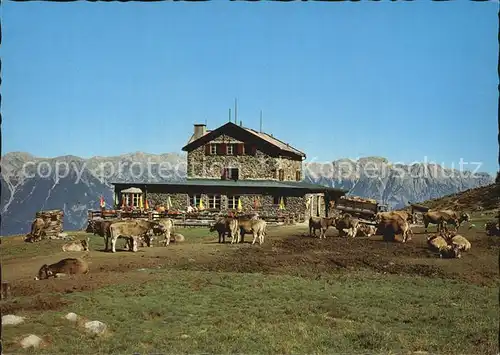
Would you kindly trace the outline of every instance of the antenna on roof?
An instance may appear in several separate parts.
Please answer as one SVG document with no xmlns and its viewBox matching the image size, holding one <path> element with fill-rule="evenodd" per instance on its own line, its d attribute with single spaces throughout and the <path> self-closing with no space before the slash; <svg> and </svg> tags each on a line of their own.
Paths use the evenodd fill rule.
<svg viewBox="0 0 500 355">
<path fill-rule="evenodd" d="M 235 114 L 234 112 L 235 120 L 235 124 L 237 124 L 237 100 L 235 97 Z"/>
<path fill-rule="evenodd" d="M 207 126 L 207 118 L 205 118 L 205 126 Z"/>
<path fill-rule="evenodd" d="M 262 109 L 260 112 L 260 133 L 262 133 Z"/>
<path fill-rule="evenodd" d="M 231 108 L 229 108 L 229 122 L 231 122 Z"/>
</svg>

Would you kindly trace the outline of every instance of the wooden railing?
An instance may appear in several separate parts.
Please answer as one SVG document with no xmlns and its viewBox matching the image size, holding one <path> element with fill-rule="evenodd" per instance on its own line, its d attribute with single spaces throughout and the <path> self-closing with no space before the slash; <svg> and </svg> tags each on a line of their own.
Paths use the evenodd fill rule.
<svg viewBox="0 0 500 355">
<path fill-rule="evenodd" d="M 162 218 L 169 218 L 173 219 L 175 225 L 183 227 L 207 227 L 213 223 L 218 219 L 222 217 L 228 217 L 230 216 L 220 213 L 207 211 L 191 213 L 170 213 L 151 211 L 134 211 L 128 212 L 117 210 L 109 210 L 105 211 L 95 210 L 88 210 L 88 220 L 99 218 L 108 219 L 123 219 L 138 218 L 150 220 L 156 220 Z M 304 221 L 304 214 L 288 213 L 287 214 L 277 215 L 263 215 L 259 214 L 259 218 L 265 220 L 269 225 L 288 224 L 293 224 Z"/>
</svg>

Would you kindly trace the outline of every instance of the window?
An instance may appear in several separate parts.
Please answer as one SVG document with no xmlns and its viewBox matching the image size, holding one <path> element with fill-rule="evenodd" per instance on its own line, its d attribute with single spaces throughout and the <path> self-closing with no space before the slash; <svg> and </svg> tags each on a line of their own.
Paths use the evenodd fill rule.
<svg viewBox="0 0 500 355">
<path fill-rule="evenodd" d="M 139 207 L 139 203 L 140 195 L 138 194 L 132 194 L 133 200 L 133 206 L 135 207 Z"/>
<path fill-rule="evenodd" d="M 238 199 L 241 197 L 239 196 L 228 196 L 228 209 L 237 209 L 238 207 Z"/>
<path fill-rule="evenodd" d="M 301 181 L 301 172 L 302 171 L 298 170 L 296 172 L 296 181 Z"/>
<path fill-rule="evenodd" d="M 279 169 L 278 171 L 279 175 L 279 180 L 282 181 L 284 180 L 284 171 L 283 169 Z"/>
<path fill-rule="evenodd" d="M 232 180 L 238 180 L 239 176 L 239 169 L 237 168 L 229 168 L 229 178 Z"/>
<path fill-rule="evenodd" d="M 227 155 L 233 155 L 234 153 L 234 146 L 232 144 L 228 144 L 227 147 L 227 152 L 226 150 Z"/>
<path fill-rule="evenodd" d="M 220 205 L 221 199 L 220 195 L 208 195 L 208 208 L 211 209 L 220 209 Z"/>
<path fill-rule="evenodd" d="M 217 151 L 217 147 L 216 144 L 210 144 L 210 154 L 212 155 L 216 155 Z"/>
<path fill-rule="evenodd" d="M 222 172 L 222 179 L 225 180 L 227 179 L 232 180 L 238 180 L 239 178 L 239 169 L 237 168 L 224 168 Z"/>
<path fill-rule="evenodd" d="M 279 205 L 281 201 L 281 198 L 283 198 L 283 202 L 286 207 L 286 197 L 278 196 L 274 196 L 273 200 L 273 204 L 275 205 Z"/>
<path fill-rule="evenodd" d="M 199 195 L 194 194 L 196 195 L 190 195 L 189 198 L 189 202 L 191 206 L 195 207 L 199 207 L 199 204 L 201 199 L 201 195 L 197 194 Z"/>
</svg>

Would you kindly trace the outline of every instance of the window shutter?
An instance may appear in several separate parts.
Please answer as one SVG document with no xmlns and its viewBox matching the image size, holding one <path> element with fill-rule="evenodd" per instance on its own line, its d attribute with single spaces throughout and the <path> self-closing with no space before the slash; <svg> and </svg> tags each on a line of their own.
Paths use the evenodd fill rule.
<svg viewBox="0 0 500 355">
<path fill-rule="evenodd" d="M 210 150 L 211 146 L 210 144 L 206 144 L 205 147 L 205 155 L 210 155 Z"/>
<path fill-rule="evenodd" d="M 217 145 L 217 155 L 225 155 L 226 153 L 226 144 L 224 143 L 222 143 Z"/>
<path fill-rule="evenodd" d="M 256 155 L 256 146 L 252 145 L 251 148 L 251 155 L 254 155 L 252 156 Z"/>
<path fill-rule="evenodd" d="M 236 155 L 243 155 L 243 149 L 244 145 L 242 144 L 236 144 Z"/>
</svg>

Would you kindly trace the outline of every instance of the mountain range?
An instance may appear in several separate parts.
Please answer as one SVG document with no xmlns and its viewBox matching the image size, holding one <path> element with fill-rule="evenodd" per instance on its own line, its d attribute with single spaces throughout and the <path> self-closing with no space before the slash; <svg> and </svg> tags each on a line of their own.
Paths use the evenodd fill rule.
<svg viewBox="0 0 500 355">
<path fill-rule="evenodd" d="M 157 155 L 139 152 L 111 157 L 94 157 L 87 159 L 69 155 L 52 158 L 43 158 L 20 152 L 5 154 L 1 160 L 1 172 L 0 177 L 1 189 L 0 214 L 2 218 L 0 232 L 2 236 L 28 233 L 35 214 L 38 210 L 60 209 L 64 211 L 64 230 L 78 230 L 86 225 L 87 209 L 98 209 L 100 195 L 104 196 L 107 206 L 111 206 L 113 202 L 113 187 L 110 182 L 132 181 L 143 182 L 158 182 L 182 179 L 186 173 L 186 155 L 171 153 Z M 494 178 L 486 173 L 476 173 L 447 169 L 435 164 L 422 163 L 409 165 L 399 164 L 391 164 L 387 159 L 379 157 L 367 157 L 356 160 L 342 159 L 327 163 L 304 163 L 304 179 L 308 182 L 349 190 L 349 194 L 378 200 L 394 209 L 404 207 L 410 202 L 419 202 L 494 183 Z"/>
</svg>

